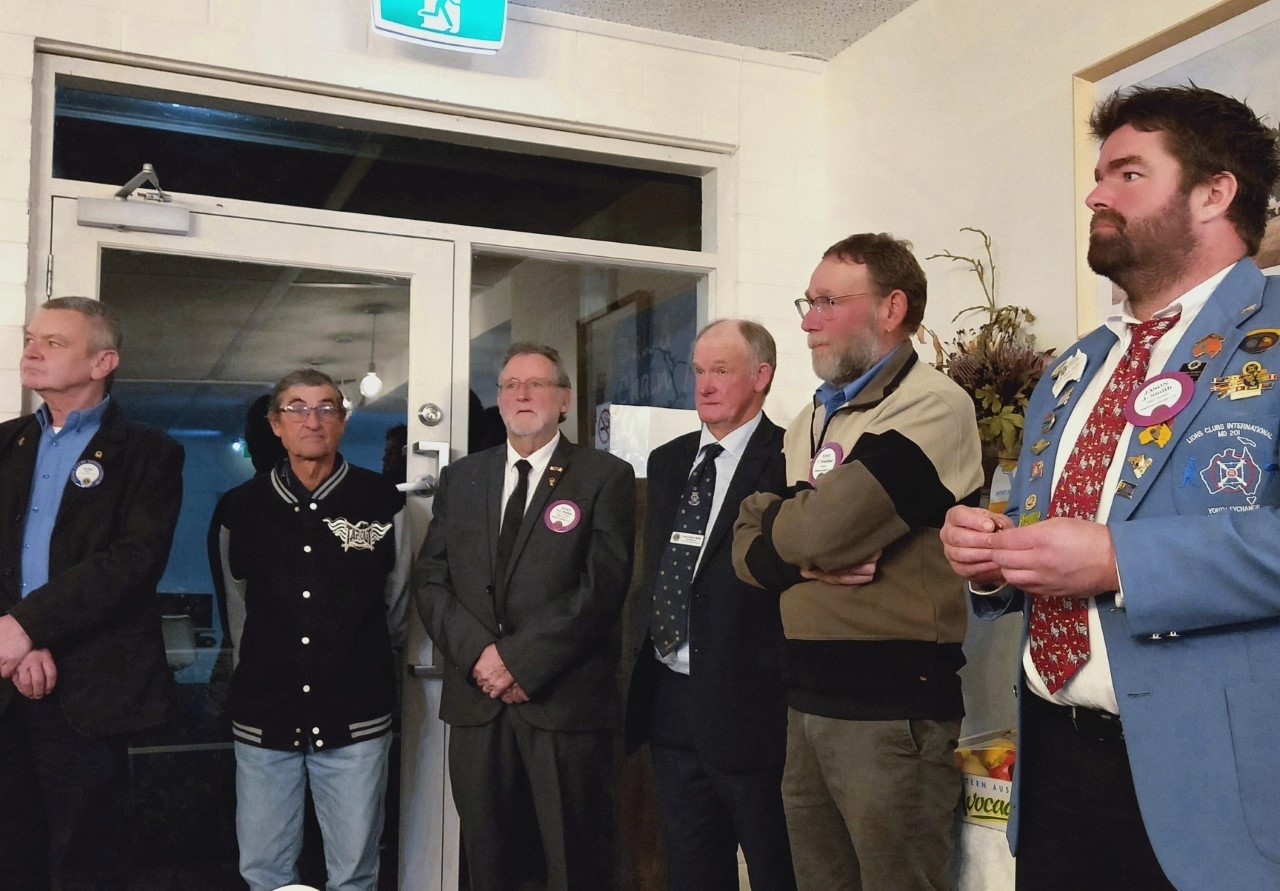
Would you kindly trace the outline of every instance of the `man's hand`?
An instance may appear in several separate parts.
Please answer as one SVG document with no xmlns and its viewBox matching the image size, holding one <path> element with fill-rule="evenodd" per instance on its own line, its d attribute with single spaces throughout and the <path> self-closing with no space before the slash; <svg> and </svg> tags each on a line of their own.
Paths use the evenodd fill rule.
<svg viewBox="0 0 1280 891">
<path fill-rule="evenodd" d="M 518 683 L 514 683 L 501 697 L 503 702 L 508 705 L 528 702 L 529 698 Z"/>
<path fill-rule="evenodd" d="M 18 692 L 30 699 L 39 699 L 53 691 L 57 681 L 57 670 L 49 649 L 40 649 L 31 651 L 19 664 L 13 675 L 13 681 Z"/>
<path fill-rule="evenodd" d="M 507 669 L 496 648 L 496 644 L 489 644 L 482 652 L 472 669 L 472 675 L 478 687 L 491 698 L 500 698 L 515 683 L 515 679 Z"/>
<path fill-rule="evenodd" d="M 940 536 L 946 556 L 956 574 L 976 585 L 1001 585 L 1009 581 L 993 551 L 993 534 L 1013 526 L 1008 517 L 984 509 L 958 505 L 949 509 Z"/>
<path fill-rule="evenodd" d="M 7 679 L 11 678 L 21 662 L 34 647 L 30 638 L 15 619 L 8 615 L 0 616 L 0 678 Z"/>
<path fill-rule="evenodd" d="M 993 550 L 991 558 L 1001 569 L 1005 580 L 1034 595 L 1052 597 L 1091 597 L 1118 590 L 1119 582 L 1113 543 L 1109 529 L 1103 524 L 1076 518 L 1052 518 L 1029 526 L 1005 529 L 989 536 Z"/>
<path fill-rule="evenodd" d="M 866 584 L 873 581 L 878 561 L 883 551 L 877 551 L 863 563 L 828 572 L 815 569 L 801 569 L 800 574 L 806 579 L 822 581 L 828 584 L 846 586 L 853 586 Z"/>
</svg>

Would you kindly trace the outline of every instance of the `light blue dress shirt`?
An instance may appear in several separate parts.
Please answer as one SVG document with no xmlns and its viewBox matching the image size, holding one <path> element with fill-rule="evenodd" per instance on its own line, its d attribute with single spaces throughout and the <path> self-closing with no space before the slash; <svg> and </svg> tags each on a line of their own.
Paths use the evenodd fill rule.
<svg viewBox="0 0 1280 891">
<path fill-rule="evenodd" d="M 51 539 L 63 494 L 84 451 L 99 428 L 111 398 L 107 395 L 99 404 L 89 409 L 70 412 L 61 431 L 55 431 L 48 408 L 43 404 L 35 413 L 42 431 L 38 445 L 29 504 L 24 518 L 21 569 L 21 594 L 23 598 L 48 582 Z"/>
</svg>

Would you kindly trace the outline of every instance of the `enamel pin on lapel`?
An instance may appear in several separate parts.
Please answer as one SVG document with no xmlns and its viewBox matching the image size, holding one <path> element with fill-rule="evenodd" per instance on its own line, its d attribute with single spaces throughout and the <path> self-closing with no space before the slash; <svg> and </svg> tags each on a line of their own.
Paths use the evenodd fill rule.
<svg viewBox="0 0 1280 891">
<path fill-rule="evenodd" d="M 1051 391 L 1054 396 L 1060 396 L 1064 388 L 1080 379 L 1086 366 L 1087 357 L 1078 347 L 1073 354 L 1062 362 L 1051 372 L 1051 377 L 1055 380 Z"/>
<path fill-rule="evenodd" d="M 1133 469 L 1134 477 L 1139 480 L 1153 463 L 1153 458 L 1145 454 L 1140 454 L 1128 457 L 1127 461 Z"/>
<path fill-rule="evenodd" d="M 1159 448 L 1164 448 L 1171 439 L 1172 435 L 1171 423 L 1165 422 L 1147 427 L 1139 433 L 1138 439 L 1140 444 L 1145 445 L 1155 444 Z"/>
<path fill-rule="evenodd" d="M 555 474 L 562 474 L 564 470 L 562 466 L 549 465 L 547 481 L 549 487 L 554 488 L 558 478 Z"/>
<path fill-rule="evenodd" d="M 1224 342 L 1223 336 L 1216 333 L 1209 333 L 1194 343 L 1192 347 L 1192 355 L 1198 358 L 1204 356 L 1211 358 L 1215 357 L 1221 350 Z"/>
<path fill-rule="evenodd" d="M 1242 351 L 1251 354 L 1260 354 L 1270 349 L 1280 341 L 1280 329 L 1274 328 L 1263 328 L 1249 331 L 1239 346 Z"/>
<path fill-rule="evenodd" d="M 1254 359 L 1244 363 L 1239 373 L 1213 378 L 1211 392 L 1217 394 L 1219 398 L 1227 397 L 1232 400 L 1254 397 L 1273 387 L 1278 375 L 1267 372 L 1260 362 Z"/>
<path fill-rule="evenodd" d="M 1198 380 L 1207 364 L 1201 359 L 1195 359 L 1183 364 L 1179 370 L 1185 373 L 1194 381 Z"/>
</svg>

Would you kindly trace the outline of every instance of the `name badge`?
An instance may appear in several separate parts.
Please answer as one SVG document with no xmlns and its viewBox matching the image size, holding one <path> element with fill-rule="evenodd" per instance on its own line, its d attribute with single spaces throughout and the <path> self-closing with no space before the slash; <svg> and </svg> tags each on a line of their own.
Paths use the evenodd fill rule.
<svg viewBox="0 0 1280 891">
<path fill-rule="evenodd" d="M 1191 402 L 1195 382 L 1187 372 L 1176 371 L 1160 374 L 1148 380 L 1129 397 L 1124 410 L 1125 420 L 1138 427 L 1150 427 L 1169 421 Z"/>
<path fill-rule="evenodd" d="M 544 524 L 550 531 L 561 534 L 569 532 L 577 526 L 581 520 L 581 511 L 576 504 L 568 500 L 561 500 L 553 503 L 547 507 L 543 517 Z"/>
<path fill-rule="evenodd" d="M 704 540 L 704 535 L 698 534 L 673 531 L 670 538 L 670 543 L 680 545 L 700 548 Z"/>
<path fill-rule="evenodd" d="M 102 481 L 104 473 L 102 465 L 92 460 L 83 460 L 75 465 L 72 474 L 72 480 L 79 488 L 90 488 L 98 486 Z"/>
<path fill-rule="evenodd" d="M 810 483 L 816 483 L 817 478 L 839 466 L 843 461 L 844 455 L 842 446 L 837 442 L 830 442 L 822 446 L 812 459 L 810 471 Z"/>
</svg>

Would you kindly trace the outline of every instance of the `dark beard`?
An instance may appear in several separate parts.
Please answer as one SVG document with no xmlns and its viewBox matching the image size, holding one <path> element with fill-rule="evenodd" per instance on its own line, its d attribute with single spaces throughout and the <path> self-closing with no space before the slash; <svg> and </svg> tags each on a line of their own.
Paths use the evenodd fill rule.
<svg viewBox="0 0 1280 891">
<path fill-rule="evenodd" d="M 1091 232 L 1087 258 L 1092 271 L 1108 278 L 1125 291 L 1132 303 L 1141 304 L 1151 295 L 1160 291 L 1179 280 L 1190 264 L 1195 245 L 1185 194 L 1178 193 L 1152 216 L 1130 222 L 1117 212 L 1103 209 L 1095 213 L 1094 220 L 1112 222 L 1116 228 L 1108 233 Z"/>
</svg>

